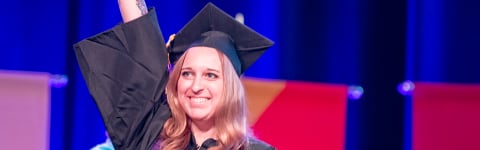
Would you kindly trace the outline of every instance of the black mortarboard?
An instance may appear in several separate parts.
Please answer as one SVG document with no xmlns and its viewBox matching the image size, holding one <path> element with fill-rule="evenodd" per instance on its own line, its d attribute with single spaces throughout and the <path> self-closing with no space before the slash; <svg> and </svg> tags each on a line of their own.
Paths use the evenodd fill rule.
<svg viewBox="0 0 480 150">
<path fill-rule="evenodd" d="M 198 13 L 176 34 L 174 39 L 170 44 L 168 50 L 170 54 L 170 60 L 172 64 L 190 47 L 201 46 L 212 47 L 224 53 L 231 61 L 238 75 L 243 74 L 247 68 L 251 65 L 262 55 L 265 50 L 273 45 L 272 41 L 239 22 L 229 15 L 211 3 L 209 3 Z"/>
</svg>

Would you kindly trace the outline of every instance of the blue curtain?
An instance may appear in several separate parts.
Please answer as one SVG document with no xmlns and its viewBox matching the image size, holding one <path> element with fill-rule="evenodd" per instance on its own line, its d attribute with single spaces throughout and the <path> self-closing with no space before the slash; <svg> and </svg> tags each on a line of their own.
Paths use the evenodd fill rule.
<svg viewBox="0 0 480 150">
<path fill-rule="evenodd" d="M 213 0 L 214 3 L 232 15 L 240 12 L 246 17 L 244 23 L 275 41 L 275 45 L 247 72 L 246 76 L 265 78 L 359 85 L 364 88 L 365 92 L 361 100 L 349 101 L 348 105 L 346 149 L 352 150 L 361 149 L 410 149 L 409 109 L 411 103 L 397 92 L 397 84 L 405 80 L 445 82 L 480 83 L 480 65 L 477 61 L 480 47 L 480 1 L 470 0 L 395 0 L 391 1 L 373 0 L 326 0 L 314 1 L 264 0 L 260 1 L 248 0 L 235 0 L 227 1 Z M 71 149 L 85 150 L 105 140 L 104 127 L 96 106 L 89 95 L 72 49 L 72 44 L 80 40 L 110 28 L 121 22 L 117 1 L 81 0 L 59 1 L 45 1 L 26 0 L 22 1 L 5 1 L 0 7 L 1 22 L 0 27 L 0 69 L 48 72 L 54 74 L 65 74 L 70 78 L 67 87 L 52 89 L 50 148 L 56 150 Z M 207 1 L 203 0 L 191 1 L 182 0 L 168 1 L 157 1 L 147 0 L 148 5 L 156 7 L 162 32 L 165 38 L 179 30 Z"/>
</svg>

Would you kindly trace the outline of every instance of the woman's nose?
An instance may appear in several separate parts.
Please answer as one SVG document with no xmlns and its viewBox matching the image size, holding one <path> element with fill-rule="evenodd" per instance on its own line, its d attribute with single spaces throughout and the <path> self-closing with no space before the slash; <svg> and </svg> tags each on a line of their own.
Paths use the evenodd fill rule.
<svg viewBox="0 0 480 150">
<path fill-rule="evenodd" d="M 203 91 L 204 87 L 202 80 L 200 77 L 195 77 L 195 78 L 192 84 L 191 89 L 193 93 L 197 94 Z"/>
</svg>

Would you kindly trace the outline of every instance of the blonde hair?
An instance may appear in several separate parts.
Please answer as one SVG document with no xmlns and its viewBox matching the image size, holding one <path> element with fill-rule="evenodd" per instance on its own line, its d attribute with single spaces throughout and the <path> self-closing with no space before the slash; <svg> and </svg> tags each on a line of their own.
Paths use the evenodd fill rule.
<svg viewBox="0 0 480 150">
<path fill-rule="evenodd" d="M 244 149 L 248 146 L 249 128 L 247 122 L 246 113 L 245 94 L 243 86 L 230 61 L 223 53 L 217 51 L 223 68 L 223 91 L 222 98 L 215 112 L 215 127 L 218 134 L 211 138 L 216 138 L 219 146 L 214 148 L 225 149 Z M 185 149 L 189 142 L 192 134 L 190 128 L 191 121 L 181 106 L 178 100 L 177 90 L 177 86 L 184 60 L 188 52 L 188 49 L 178 60 L 169 78 L 166 89 L 168 102 L 173 116 L 167 120 L 162 131 L 160 139 L 160 149 Z M 196 143 L 200 145 L 202 143 Z"/>
</svg>

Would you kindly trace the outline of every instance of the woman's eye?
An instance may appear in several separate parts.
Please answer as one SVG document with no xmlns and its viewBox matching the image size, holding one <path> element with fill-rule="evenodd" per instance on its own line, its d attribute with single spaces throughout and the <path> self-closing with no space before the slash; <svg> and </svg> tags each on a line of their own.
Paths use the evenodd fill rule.
<svg viewBox="0 0 480 150">
<path fill-rule="evenodd" d="M 183 72 L 180 74 L 184 77 L 187 77 L 191 75 L 191 73 L 187 71 Z"/>
<path fill-rule="evenodd" d="M 213 73 L 208 73 L 206 74 L 207 78 L 211 79 L 215 79 L 218 78 L 218 75 L 217 75 Z"/>
</svg>

